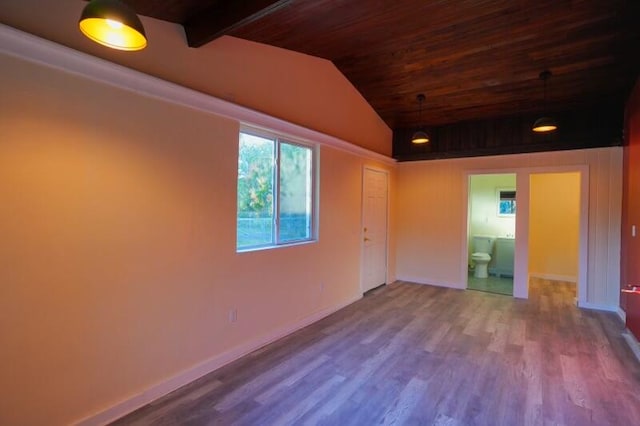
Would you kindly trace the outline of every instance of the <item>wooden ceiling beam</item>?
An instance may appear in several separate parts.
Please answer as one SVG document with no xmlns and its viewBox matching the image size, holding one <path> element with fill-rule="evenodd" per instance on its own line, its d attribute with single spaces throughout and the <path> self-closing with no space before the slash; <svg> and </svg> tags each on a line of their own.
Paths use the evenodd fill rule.
<svg viewBox="0 0 640 426">
<path fill-rule="evenodd" d="M 187 38 L 188 45 L 195 48 L 203 46 L 203 45 L 236 29 L 265 17 L 270 14 L 288 5 L 293 0 L 237 0 L 233 1 L 220 1 L 189 19 L 183 24 Z"/>
</svg>

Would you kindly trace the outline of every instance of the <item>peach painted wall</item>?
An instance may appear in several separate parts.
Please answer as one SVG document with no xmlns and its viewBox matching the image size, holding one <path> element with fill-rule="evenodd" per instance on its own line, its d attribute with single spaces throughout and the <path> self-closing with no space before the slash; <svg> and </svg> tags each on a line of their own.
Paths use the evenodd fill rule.
<svg viewBox="0 0 640 426">
<path fill-rule="evenodd" d="M 185 371 L 322 312 L 339 307 L 360 297 L 361 195 L 363 166 L 386 167 L 359 156 L 324 146 L 320 149 L 320 241 L 293 247 L 236 254 L 235 229 L 238 122 L 138 95 L 0 54 L 0 78 L 3 88 L 0 100 L 0 265 L 0 358 L 1 372 L 0 425 L 68 424 L 107 409 Z M 230 325 L 227 312 L 238 309 L 238 321 Z"/>
<path fill-rule="evenodd" d="M 531 174 L 530 179 L 529 250 L 529 274 L 541 277 L 576 282 L 578 274 L 579 231 L 580 213 L 580 173 L 553 173 Z"/>
<path fill-rule="evenodd" d="M 390 157 L 392 132 L 361 95 L 330 61 L 261 44 L 226 36 L 197 49 L 187 47 L 183 28 L 179 25 L 141 16 L 150 43 L 145 50 L 133 53 L 107 49 L 92 42 L 82 35 L 77 28 L 77 21 L 86 2 L 79 0 L 23 0 L 18 2 L 8 2 L 0 8 L 0 22 L 90 54 L 161 78 L 268 114 L 342 139 Z"/>
<path fill-rule="evenodd" d="M 622 148 L 607 148 L 498 156 L 401 163 L 397 165 L 396 242 L 396 273 L 398 279 L 457 288 L 466 288 L 467 243 L 466 238 L 467 223 L 465 218 L 467 193 L 465 182 L 469 173 L 524 173 L 540 172 L 540 168 L 587 166 L 589 171 L 588 242 L 588 258 L 587 285 L 585 298 L 589 306 L 615 310 L 619 302 L 620 224 Z M 528 209 L 528 204 L 518 198 L 518 210 Z M 519 230 L 516 236 L 516 250 L 518 250 L 518 239 L 522 237 Z"/>
</svg>

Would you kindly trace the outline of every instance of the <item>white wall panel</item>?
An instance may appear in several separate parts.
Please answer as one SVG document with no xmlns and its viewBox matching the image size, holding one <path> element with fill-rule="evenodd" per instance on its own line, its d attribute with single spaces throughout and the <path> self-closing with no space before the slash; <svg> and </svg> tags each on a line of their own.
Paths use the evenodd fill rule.
<svg viewBox="0 0 640 426">
<path fill-rule="evenodd" d="M 604 148 L 501 156 L 400 163 L 398 167 L 398 188 L 396 208 L 397 251 L 396 255 L 398 279 L 457 288 L 466 288 L 465 275 L 461 273 L 466 265 L 466 251 L 463 244 L 466 232 L 464 200 L 466 196 L 465 176 L 470 173 L 519 172 L 518 179 L 533 172 L 579 169 L 588 170 L 588 250 L 587 291 L 583 301 L 585 306 L 616 310 L 618 305 L 619 277 L 619 244 L 620 236 L 622 147 Z M 525 207 L 519 202 L 519 211 Z M 521 196 L 525 191 L 518 190 Z"/>
</svg>

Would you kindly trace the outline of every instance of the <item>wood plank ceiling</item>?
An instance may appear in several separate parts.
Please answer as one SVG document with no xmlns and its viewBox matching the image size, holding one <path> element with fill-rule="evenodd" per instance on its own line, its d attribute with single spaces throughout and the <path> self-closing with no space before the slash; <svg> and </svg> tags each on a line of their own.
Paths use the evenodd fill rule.
<svg viewBox="0 0 640 426">
<path fill-rule="evenodd" d="M 547 111 L 568 110 L 624 98 L 634 83 L 640 68 L 640 0 L 251 0 L 128 0 L 138 13 L 183 25 L 190 45 L 197 47 L 225 34 L 325 58 L 333 62 L 392 129 L 425 125 L 436 126 L 463 121 Z M 547 105 L 543 105 L 543 87 L 538 75 L 546 68 L 554 74 L 548 82 Z M 418 116 L 417 93 L 426 94 L 421 121 Z"/>
</svg>

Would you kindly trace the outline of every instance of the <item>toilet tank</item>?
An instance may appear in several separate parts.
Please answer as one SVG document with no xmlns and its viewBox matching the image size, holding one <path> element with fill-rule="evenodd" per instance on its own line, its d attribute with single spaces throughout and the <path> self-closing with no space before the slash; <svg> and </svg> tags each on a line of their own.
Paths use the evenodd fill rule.
<svg viewBox="0 0 640 426">
<path fill-rule="evenodd" d="M 494 237 L 490 236 L 482 236 L 478 235 L 473 237 L 474 241 L 474 253 L 484 253 L 491 254 L 494 241 Z"/>
</svg>

